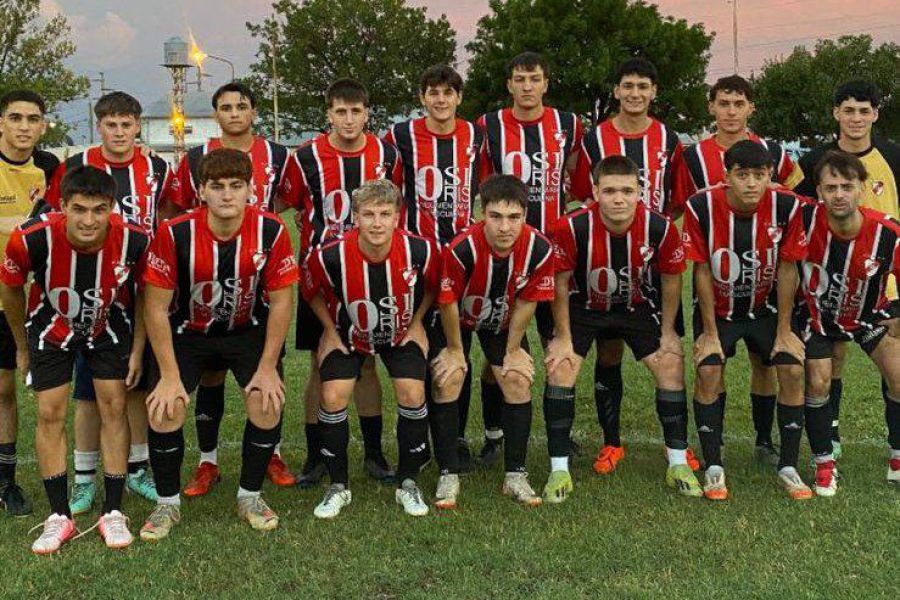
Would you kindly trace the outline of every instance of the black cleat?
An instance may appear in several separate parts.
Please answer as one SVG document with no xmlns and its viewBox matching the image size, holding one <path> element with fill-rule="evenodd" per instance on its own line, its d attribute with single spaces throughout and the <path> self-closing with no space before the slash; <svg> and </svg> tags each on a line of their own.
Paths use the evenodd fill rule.
<svg viewBox="0 0 900 600">
<path fill-rule="evenodd" d="M 473 459 L 467 440 L 461 437 L 458 441 L 457 451 L 458 461 L 458 474 L 467 473 L 472 471 L 474 467 L 473 463 Z"/>
<path fill-rule="evenodd" d="M 496 439 L 485 438 L 483 445 L 476 460 L 479 465 L 486 467 L 491 467 L 501 459 L 503 454 L 503 437 Z"/>
<path fill-rule="evenodd" d="M 325 464 L 320 460 L 315 460 L 308 457 L 301 473 L 296 476 L 295 485 L 301 489 L 307 489 L 318 485 L 327 472 Z"/>
<path fill-rule="evenodd" d="M 32 514 L 32 507 L 31 503 L 25 496 L 22 489 L 14 483 L 4 482 L 0 485 L 0 507 L 4 508 L 9 515 L 17 517 L 26 516 Z"/>
<path fill-rule="evenodd" d="M 395 471 L 391 469 L 386 459 L 382 455 L 375 457 L 366 457 L 364 461 L 364 470 L 371 478 L 384 484 L 388 484 L 392 485 L 396 483 L 396 475 Z"/>
</svg>

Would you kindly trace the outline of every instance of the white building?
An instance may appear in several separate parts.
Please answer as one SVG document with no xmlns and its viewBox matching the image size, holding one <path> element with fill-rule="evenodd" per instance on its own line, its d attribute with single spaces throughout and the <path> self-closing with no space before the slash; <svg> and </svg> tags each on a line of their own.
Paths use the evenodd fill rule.
<svg viewBox="0 0 900 600">
<path fill-rule="evenodd" d="M 210 137 L 219 137 L 221 133 L 218 125 L 214 119 L 211 91 L 191 91 L 186 94 L 184 103 L 185 131 L 185 149 L 204 144 Z M 170 157 L 173 151 L 174 141 L 171 121 L 172 111 L 171 99 L 163 98 L 152 103 L 146 107 L 142 116 L 141 141 L 163 156 Z"/>
</svg>

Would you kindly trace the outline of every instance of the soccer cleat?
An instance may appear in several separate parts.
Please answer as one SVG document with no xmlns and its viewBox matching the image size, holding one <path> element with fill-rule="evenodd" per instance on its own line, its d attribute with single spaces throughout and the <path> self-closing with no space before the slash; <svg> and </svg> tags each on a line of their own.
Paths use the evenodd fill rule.
<svg viewBox="0 0 900 600">
<path fill-rule="evenodd" d="M 101 516 L 98 521 L 98 526 L 100 534 L 105 542 L 107 547 L 111 549 L 123 549 L 129 546 L 133 541 L 133 537 L 128 528 L 128 518 L 119 511 L 115 510 Z"/>
<path fill-rule="evenodd" d="M 887 473 L 887 481 L 891 483 L 895 483 L 900 484 L 900 458 L 891 458 L 889 462 Z"/>
<path fill-rule="evenodd" d="M 423 498 L 420 490 L 413 479 L 405 479 L 400 487 L 395 490 L 395 501 L 402 506 L 406 514 L 412 516 L 425 516 L 429 512 L 428 507 Z"/>
<path fill-rule="evenodd" d="M 496 439 L 484 438 L 484 442 L 476 460 L 478 464 L 484 467 L 490 467 L 497 463 L 503 454 L 503 437 Z"/>
<path fill-rule="evenodd" d="M 155 482 L 152 475 L 149 470 L 145 468 L 141 468 L 135 473 L 127 475 L 127 489 L 137 494 L 147 500 L 154 503 L 158 501 L 158 495 L 156 489 Z"/>
<path fill-rule="evenodd" d="M 32 512 L 32 505 L 25 495 L 21 487 L 12 482 L 2 482 L 0 485 L 0 506 L 11 516 L 17 517 L 30 515 Z"/>
<path fill-rule="evenodd" d="M 140 531 L 140 538 L 144 541 L 158 541 L 167 537 L 170 533 L 172 528 L 180 522 L 180 506 L 172 504 L 158 504 L 153 512 L 149 517 Z"/>
<path fill-rule="evenodd" d="M 210 491 L 214 484 L 218 483 L 221 479 L 220 470 L 217 465 L 207 462 L 201 462 L 194 474 L 192 478 L 185 487 L 183 493 L 189 497 L 197 497 L 205 495 Z"/>
<path fill-rule="evenodd" d="M 294 475 L 289 471 L 287 466 L 279 454 L 273 454 L 269 462 L 267 469 L 267 475 L 270 481 L 275 485 L 281 487 L 289 487 L 295 485 L 296 479 Z"/>
<path fill-rule="evenodd" d="M 295 483 L 298 488 L 303 489 L 307 489 L 316 486 L 327 473 L 326 465 L 322 462 L 308 457 L 302 472 L 295 477 Z"/>
<path fill-rule="evenodd" d="M 383 455 L 379 455 L 374 457 L 366 457 L 364 461 L 364 470 L 371 478 L 384 484 L 392 484 L 396 482 L 396 476 L 395 471 L 391 469 L 387 461 Z"/>
<path fill-rule="evenodd" d="M 715 501 L 723 501 L 728 499 L 729 495 L 725 482 L 725 476 L 724 469 L 720 466 L 710 466 L 705 473 L 705 483 L 703 489 L 703 494 L 707 499 Z"/>
<path fill-rule="evenodd" d="M 343 484 L 337 483 L 333 483 L 327 489 L 324 498 L 314 509 L 314 516 L 323 519 L 332 519 L 338 516 L 342 508 L 350 504 L 352 499 L 351 491 Z"/>
<path fill-rule="evenodd" d="M 758 465 L 768 467 L 778 465 L 780 457 L 778 448 L 771 442 L 763 442 L 765 443 L 756 444 L 754 450 L 754 459 Z"/>
<path fill-rule="evenodd" d="M 550 503 L 561 503 L 565 501 L 570 493 L 572 493 L 574 489 L 572 478 L 569 472 L 559 470 L 551 472 L 543 491 L 543 500 Z"/>
<path fill-rule="evenodd" d="M 266 503 L 259 495 L 240 497 L 237 500 L 239 517 L 248 522 L 254 530 L 263 531 L 269 531 L 275 529 L 279 523 L 279 517 Z"/>
<path fill-rule="evenodd" d="M 677 490 L 679 494 L 691 497 L 699 497 L 703 495 L 703 491 L 699 483 L 690 466 L 686 464 L 678 464 L 669 466 L 666 472 L 666 485 Z"/>
<path fill-rule="evenodd" d="M 701 463 L 696 457 L 692 450 L 688 447 L 686 450 L 686 457 L 687 463 L 691 470 L 695 472 L 701 470 Z"/>
<path fill-rule="evenodd" d="M 625 454 L 624 447 L 622 446 L 604 445 L 599 451 L 594 461 L 593 466 L 595 473 L 603 475 L 611 474 L 616 469 L 619 462 L 624 458 Z"/>
<path fill-rule="evenodd" d="M 36 554 L 42 555 L 58 552 L 63 544 L 75 536 L 76 530 L 74 522 L 71 518 L 58 514 L 52 514 L 44 522 L 31 529 L 29 533 L 39 527 L 43 527 L 42 533 L 32 545 L 32 551 Z"/>
<path fill-rule="evenodd" d="M 72 498 L 70 502 L 70 510 L 73 515 L 78 515 L 88 512 L 91 508 L 96 495 L 97 487 L 94 481 L 83 483 L 76 483 L 72 488 Z"/>
<path fill-rule="evenodd" d="M 834 460 L 829 460 L 824 462 L 816 464 L 815 481 L 814 491 L 818 496 L 827 497 L 831 497 L 835 495 L 837 491 L 837 472 Z"/>
<path fill-rule="evenodd" d="M 459 473 L 467 473 L 472 471 L 474 467 L 473 462 L 473 458 L 467 441 L 463 438 L 459 438 L 457 447 L 458 467 Z"/>
<path fill-rule="evenodd" d="M 803 481 L 795 467 L 785 467 L 778 471 L 778 479 L 792 500 L 807 500 L 813 498 L 813 492 Z"/>
<path fill-rule="evenodd" d="M 523 472 L 508 472 L 505 476 L 501 491 L 505 495 L 510 496 L 518 502 L 529 507 L 536 507 L 541 505 L 542 501 L 541 497 L 537 495 L 528 482 L 527 473 Z"/>
<path fill-rule="evenodd" d="M 457 498 L 460 492 L 460 483 L 458 474 L 449 474 L 441 474 L 437 483 L 435 498 L 435 507 L 439 509 L 455 509 L 457 506 Z"/>
</svg>

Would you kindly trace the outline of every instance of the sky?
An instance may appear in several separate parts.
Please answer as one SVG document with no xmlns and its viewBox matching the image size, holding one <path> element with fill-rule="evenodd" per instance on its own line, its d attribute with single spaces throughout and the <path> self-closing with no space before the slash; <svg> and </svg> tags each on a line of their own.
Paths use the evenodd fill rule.
<svg viewBox="0 0 900 600">
<path fill-rule="evenodd" d="M 246 22 L 260 23 L 271 10 L 271 0 L 155 0 L 151 2 L 88 0 L 41 0 L 41 11 L 46 17 L 62 12 L 69 21 L 77 50 L 67 64 L 77 72 L 97 79 L 103 71 L 107 87 L 129 91 L 147 105 L 165 96 L 169 87 L 168 73 L 161 66 L 164 41 L 173 36 L 187 37 L 191 30 L 203 51 L 230 59 L 235 65 L 238 76 L 246 73 L 258 46 L 247 30 Z M 788 54 L 795 45 L 812 46 L 817 38 L 869 32 L 878 41 L 900 41 L 900 2 L 893 0 L 738 0 L 738 41 L 739 71 L 743 76 L 759 70 L 766 59 Z M 709 70 L 711 80 L 733 72 L 732 5 L 729 0 L 656 0 L 661 13 L 704 25 L 707 30 L 716 33 Z M 488 12 L 488 0 L 408 0 L 411 5 L 424 6 L 433 18 L 445 13 L 458 35 L 458 59 L 465 61 L 464 44 L 474 37 L 478 20 Z M 65 121 L 78 124 L 81 131 L 86 127 L 87 101 L 80 101 L 64 108 L 60 114 Z M 203 84 L 211 89 L 225 82 L 231 76 L 227 65 L 208 60 L 203 67 L 213 76 Z M 99 82 L 92 86 L 92 95 L 99 95 Z"/>
</svg>

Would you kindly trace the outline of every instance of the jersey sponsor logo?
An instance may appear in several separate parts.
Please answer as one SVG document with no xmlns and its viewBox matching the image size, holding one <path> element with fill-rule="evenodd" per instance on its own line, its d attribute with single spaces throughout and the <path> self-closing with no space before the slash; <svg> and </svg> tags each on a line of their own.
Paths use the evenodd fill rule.
<svg viewBox="0 0 900 600">
<path fill-rule="evenodd" d="M 509 305 L 505 295 L 493 300 L 486 296 L 465 296 L 462 300 L 462 307 L 464 315 L 470 319 L 474 320 L 479 328 L 487 328 L 493 330 L 499 330 L 505 321 L 509 309 Z"/>
<path fill-rule="evenodd" d="M 147 255 L 147 267 L 166 277 L 171 276 L 172 269 L 167 261 L 152 251 L 149 251 Z"/>
<path fill-rule="evenodd" d="M 437 166 L 427 165 L 420 168 L 416 173 L 416 193 L 418 198 L 426 203 L 425 209 L 432 210 L 431 203 L 437 204 L 436 216 L 440 218 L 454 218 L 458 216 L 456 212 L 461 212 L 463 217 L 467 212 L 469 197 L 469 186 L 465 184 L 461 167 L 449 166 L 441 171 Z"/>
<path fill-rule="evenodd" d="M 8 257 L 5 257 L 4 262 L 4 270 L 11 274 L 20 274 L 21 270 L 19 266 L 15 261 Z"/>
<path fill-rule="evenodd" d="M 746 297 L 752 294 L 757 282 L 768 282 L 773 280 L 776 272 L 775 248 L 766 249 L 763 254 L 756 250 L 746 250 L 739 254 L 730 248 L 718 248 L 711 256 L 711 266 L 714 279 L 719 283 L 731 285 L 730 293 L 734 296 Z"/>
<path fill-rule="evenodd" d="M 378 299 L 377 303 L 367 299 L 362 299 L 351 302 L 346 309 L 352 324 L 351 336 L 356 332 L 361 332 L 371 339 L 374 345 L 392 344 L 395 331 L 405 330 L 412 320 L 412 290 L 403 297 L 388 296 Z"/>
<path fill-rule="evenodd" d="M 326 227 L 333 232 L 342 230 L 349 219 L 351 208 L 351 198 L 349 193 L 343 189 L 337 189 L 328 193 L 323 200 L 323 209 Z"/>
<path fill-rule="evenodd" d="M 844 314 L 852 315 L 857 312 L 863 303 L 867 286 L 867 281 L 856 279 L 843 273 L 830 273 L 821 265 L 806 261 L 803 266 L 804 287 L 815 297 L 820 311 L 835 315 L 839 318 Z M 811 287 L 814 278 L 816 282 L 815 287 Z"/>
<path fill-rule="evenodd" d="M 191 288 L 191 300 L 194 305 L 207 313 L 211 312 L 212 318 L 217 321 L 228 321 L 244 307 L 249 306 L 253 301 L 255 293 L 255 277 L 251 277 L 249 282 L 245 283 L 242 278 L 226 278 L 222 281 L 217 280 L 196 282 Z"/>
<path fill-rule="evenodd" d="M 560 190 L 562 173 L 558 167 L 563 161 L 563 155 L 561 151 L 551 153 L 540 151 L 529 155 L 521 151 L 514 151 L 506 154 L 503 159 L 503 173 L 515 175 L 524 183 L 530 186 L 529 200 L 533 202 L 542 202 L 546 200 L 545 196 L 550 197 Z"/>
<path fill-rule="evenodd" d="M 626 266 L 621 268 L 618 272 L 608 267 L 602 267 L 592 270 L 589 275 L 588 281 L 590 288 L 593 293 L 609 299 L 614 302 L 619 302 L 626 301 L 631 295 L 633 290 L 632 281 L 632 276 L 630 268 Z"/>
<path fill-rule="evenodd" d="M 282 259 L 278 266 L 277 271 L 278 275 L 281 276 L 297 268 L 297 263 L 295 258 L 292 254 Z"/>
<path fill-rule="evenodd" d="M 108 308 L 104 301 L 102 288 L 87 288 L 80 294 L 75 289 L 67 287 L 57 287 L 47 291 L 47 299 L 56 312 L 69 321 L 70 326 L 74 333 L 87 336 L 92 330 L 96 322 L 104 316 Z"/>
</svg>

